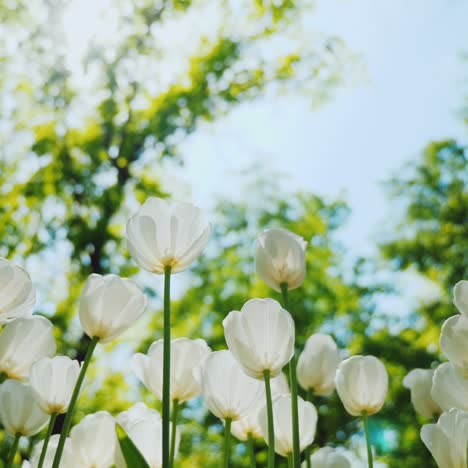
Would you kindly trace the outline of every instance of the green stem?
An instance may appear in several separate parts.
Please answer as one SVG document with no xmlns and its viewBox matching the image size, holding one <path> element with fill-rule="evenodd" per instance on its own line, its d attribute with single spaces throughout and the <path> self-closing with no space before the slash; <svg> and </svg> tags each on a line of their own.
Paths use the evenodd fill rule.
<svg viewBox="0 0 468 468">
<path fill-rule="evenodd" d="M 368 415 L 365 413 L 363 413 L 362 416 L 367 447 L 368 465 L 369 468 L 373 468 L 373 463 L 372 448 L 370 438 L 369 426 L 368 419 Z"/>
<path fill-rule="evenodd" d="M 57 413 L 52 413 L 50 417 L 49 423 L 45 439 L 44 439 L 42 448 L 38 464 L 38 468 L 42 468 L 45 458 L 47 451 L 47 449 L 49 442 L 54 426 L 57 417 Z"/>
<path fill-rule="evenodd" d="M 172 413 L 172 430 L 171 434 L 170 453 L 170 467 L 174 467 L 175 453 L 176 431 L 177 428 L 176 423 L 177 425 L 177 421 L 179 406 L 179 401 L 176 399 L 173 400 Z"/>
<path fill-rule="evenodd" d="M 230 418 L 226 418 L 225 423 L 224 447 L 224 468 L 229 468 L 230 449 L 230 445 L 231 427 L 232 419 Z"/>
<path fill-rule="evenodd" d="M 256 468 L 255 454 L 254 449 L 254 441 L 253 437 L 251 433 L 248 433 L 247 440 L 247 448 L 249 456 L 249 458 L 250 468 Z"/>
<path fill-rule="evenodd" d="M 21 434 L 19 434 L 19 433 L 15 435 L 14 441 L 9 453 L 5 468 L 11 468 L 13 465 L 14 458 L 17 451 Z"/>
<path fill-rule="evenodd" d="M 306 447 L 305 452 L 306 468 L 311 468 L 312 464 L 311 459 L 310 461 L 312 445 L 310 445 Z M 312 389 L 307 389 L 306 394 L 306 401 L 309 401 L 309 403 L 312 399 Z"/>
<path fill-rule="evenodd" d="M 268 426 L 268 468 L 274 468 L 275 464 L 275 439 L 274 428 L 273 409 L 271 389 L 270 374 L 270 370 L 264 370 L 265 391 L 266 395 L 267 414 Z"/>
<path fill-rule="evenodd" d="M 298 391 L 296 370 L 297 360 L 296 355 L 294 354 L 289 364 L 289 371 L 291 391 L 291 402 L 292 420 L 293 460 L 294 464 L 293 465 L 294 468 L 300 468 L 300 452 L 299 429 L 298 402 Z M 283 299 L 283 303 L 286 310 L 289 310 L 288 283 L 282 283 L 280 284 Z"/>
<path fill-rule="evenodd" d="M 170 290 L 171 270 L 171 266 L 166 266 L 164 270 L 164 327 L 163 344 L 163 380 L 162 417 L 163 429 L 162 440 L 163 468 L 169 468 L 170 466 L 170 408 L 170 362 L 171 340 L 170 307 Z"/>
<path fill-rule="evenodd" d="M 291 453 L 290 452 L 287 456 L 288 464 L 288 468 L 293 468 L 294 464 L 293 459 L 293 454 Z"/>
<path fill-rule="evenodd" d="M 69 432 L 71 425 L 73 414 L 88 367 L 95 349 L 99 341 L 99 337 L 93 337 L 90 343 L 79 374 L 68 408 L 63 425 L 54 459 L 52 468 L 59 468 L 60 462 L 64 448 L 65 442 Z"/>
</svg>

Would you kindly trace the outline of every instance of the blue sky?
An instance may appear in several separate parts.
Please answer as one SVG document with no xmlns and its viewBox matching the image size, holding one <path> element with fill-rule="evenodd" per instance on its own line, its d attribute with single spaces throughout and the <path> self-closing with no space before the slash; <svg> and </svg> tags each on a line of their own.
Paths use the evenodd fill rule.
<svg viewBox="0 0 468 468">
<path fill-rule="evenodd" d="M 215 123 L 206 124 L 184 144 L 183 151 L 186 163 L 179 176 L 189 184 L 192 198 L 202 206 L 210 207 L 218 195 L 239 196 L 240 175 L 257 163 L 269 173 L 276 173 L 277 180 L 286 192 L 298 188 L 331 197 L 344 196 L 351 206 L 353 214 L 341 237 L 354 255 L 371 253 L 379 234 L 392 227 L 398 213 L 386 197 L 381 185 L 407 161 L 414 158 L 430 140 L 455 136 L 464 139 L 466 133 L 458 114 L 468 91 L 466 81 L 468 67 L 464 66 L 462 56 L 468 45 L 468 2 L 464 0 L 318 0 L 315 14 L 309 18 L 308 28 L 342 36 L 352 50 L 360 54 L 366 69 L 366 76 L 356 86 L 339 89 L 332 101 L 317 110 L 302 96 L 289 95 L 279 98 L 265 98 L 253 103 L 246 103 Z"/>
</svg>

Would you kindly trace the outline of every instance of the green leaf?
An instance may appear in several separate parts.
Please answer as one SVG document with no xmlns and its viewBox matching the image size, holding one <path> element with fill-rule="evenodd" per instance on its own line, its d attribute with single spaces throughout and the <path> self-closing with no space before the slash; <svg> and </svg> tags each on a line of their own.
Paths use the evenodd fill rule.
<svg viewBox="0 0 468 468">
<path fill-rule="evenodd" d="M 116 429 L 117 435 L 119 442 L 127 467 L 136 468 L 150 468 L 143 456 L 133 442 L 129 437 L 123 428 L 123 427 L 116 423 Z"/>
</svg>

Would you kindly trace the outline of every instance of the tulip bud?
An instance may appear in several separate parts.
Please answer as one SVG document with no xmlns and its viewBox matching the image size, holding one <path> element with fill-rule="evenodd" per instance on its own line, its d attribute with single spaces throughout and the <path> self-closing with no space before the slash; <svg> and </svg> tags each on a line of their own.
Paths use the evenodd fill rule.
<svg viewBox="0 0 468 468">
<path fill-rule="evenodd" d="M 306 390 L 313 390 L 317 396 L 328 395 L 333 392 L 335 385 L 334 381 L 336 370 L 341 360 L 340 353 L 332 337 L 328 335 L 318 333 L 311 336 L 307 341 L 304 349 L 299 358 L 297 368 L 297 379 L 302 388 Z"/>
<path fill-rule="evenodd" d="M 382 407 L 384 403 L 388 388 L 388 374 L 385 367 L 381 361 L 373 356 L 352 356 L 341 363 L 338 368 L 335 379 L 335 383 L 338 394 L 347 412 L 353 416 L 370 415 L 377 413 Z"/>
<path fill-rule="evenodd" d="M 80 366 L 77 360 L 72 360 L 66 356 L 56 356 L 52 358 L 44 357 L 34 363 L 31 367 L 29 378 L 30 384 L 37 402 L 44 412 L 51 414 L 66 413 L 77 380 L 80 372 Z"/>
<path fill-rule="evenodd" d="M 280 455 L 286 457 L 293 452 L 292 428 L 291 395 L 280 395 L 273 400 L 273 414 L 275 433 L 275 451 Z M 299 437 L 300 451 L 302 451 L 313 442 L 315 435 L 318 416 L 315 408 L 313 404 L 309 402 L 305 402 L 302 398 L 298 397 Z M 259 423 L 262 434 L 268 445 L 268 428 L 267 407 L 265 404 L 259 412 Z"/>
<path fill-rule="evenodd" d="M 98 337 L 101 343 L 107 343 L 116 338 L 129 328 L 143 313 L 147 305 L 147 298 L 135 282 L 129 279 L 125 279 L 113 274 L 103 276 L 96 274 L 91 274 L 86 281 L 80 300 L 79 316 L 83 329 L 90 338 Z"/>
<path fill-rule="evenodd" d="M 166 267 L 171 267 L 171 274 L 186 270 L 201 253 L 206 245 L 211 234 L 211 225 L 204 220 L 201 210 L 197 207 L 189 203 L 170 203 L 166 200 L 150 196 L 145 202 L 140 209 L 127 223 L 127 242 L 130 253 L 135 262 L 142 268 L 154 273 L 163 274 Z"/>
<path fill-rule="evenodd" d="M 454 295 L 453 303 L 462 315 L 468 317 L 468 281 L 462 280 L 455 285 L 453 293 Z"/>
<path fill-rule="evenodd" d="M 247 376 L 234 358 L 231 352 L 226 350 L 211 353 L 206 358 L 201 367 L 194 369 L 194 375 L 201 386 L 202 390 L 202 394 L 209 409 L 214 415 L 221 419 L 225 419 L 230 418 L 234 421 L 246 416 L 262 397 L 263 386 L 261 382 Z"/>
<path fill-rule="evenodd" d="M 26 271 L 3 258 L 0 258 L 0 326 L 5 324 L 12 320 L 20 317 L 24 317 L 32 315 L 33 310 L 36 298 L 31 279 L 29 275 Z"/>
<path fill-rule="evenodd" d="M 436 424 L 427 424 L 422 427 L 421 432 L 421 439 L 431 453 L 439 468 L 459 468 L 467 466 L 468 424 L 468 412 L 453 408 L 448 412 L 442 414 Z"/>
<path fill-rule="evenodd" d="M 438 366 L 434 373 L 431 394 L 433 399 L 440 407 L 444 411 L 448 411 L 453 408 L 456 408 L 468 411 L 468 379 L 463 376 L 451 363 L 447 362 Z"/>
<path fill-rule="evenodd" d="M 411 391 L 411 401 L 416 412 L 422 416 L 428 418 L 432 418 L 434 414 L 439 414 L 441 410 L 438 404 L 432 399 L 431 392 L 434 370 L 430 369 L 413 369 L 407 374 L 403 380 L 403 386 L 407 388 Z"/>
<path fill-rule="evenodd" d="M 193 369 L 201 364 L 204 359 L 211 351 L 205 341 L 201 339 L 191 340 L 187 338 L 178 338 L 171 341 L 171 363 L 170 386 L 170 396 L 171 400 L 177 400 L 181 402 L 189 400 L 199 395 L 201 391 L 200 386 L 193 376 Z M 153 343 L 150 347 L 147 355 L 139 353 L 134 355 L 132 361 L 132 366 L 133 370 L 141 382 L 162 401 L 163 363 L 163 346 L 164 340 L 161 339 Z"/>
<path fill-rule="evenodd" d="M 262 392 L 263 396 L 259 399 L 256 405 L 250 409 L 246 416 L 232 423 L 231 428 L 232 434 L 238 439 L 245 442 L 248 438 L 249 434 L 254 437 L 261 437 L 262 435 L 258 420 L 259 412 L 265 403 L 266 398 L 265 394 L 265 390 L 263 387 Z M 287 394 L 289 394 L 289 388 L 285 373 L 281 373 L 271 380 L 271 390 L 273 399 L 277 396 Z"/>
<path fill-rule="evenodd" d="M 48 444 L 44 461 L 43 468 L 50 468 L 52 467 L 59 440 L 60 435 L 56 434 L 51 436 Z M 69 438 L 66 438 L 64 449 L 60 462 L 60 468 L 72 468 L 76 467 L 74 458 Z M 33 468 L 38 468 L 42 449 L 44 441 L 42 440 L 35 445 L 28 465 L 23 464 L 22 468 L 26 468 L 26 466 Z"/>
<path fill-rule="evenodd" d="M 294 355 L 294 341 L 295 337 L 294 322 L 290 314 L 276 301 L 272 299 L 251 299 L 242 307 L 241 312 L 232 310 L 223 322 L 225 336 L 228 347 L 247 375 L 254 378 L 263 380 L 265 370 L 269 370 L 272 377 L 277 376 Z"/>
<path fill-rule="evenodd" d="M 110 468 L 114 463 L 117 446 L 117 440 L 115 428 L 115 422 L 111 415 L 105 411 L 100 411 L 93 414 L 88 414 L 75 426 L 71 429 L 70 436 L 71 449 L 75 458 L 75 466 L 90 468 Z"/>
<path fill-rule="evenodd" d="M 150 467 L 158 468 L 162 467 L 162 421 L 160 415 L 156 410 L 147 408 L 143 403 L 138 403 L 127 411 L 119 414 L 116 419 L 118 423 L 122 426 L 129 437 L 143 456 Z M 119 446 L 116 453 L 116 468 L 128 468 L 123 456 Z M 177 454 L 180 441 L 180 432 L 176 428 L 175 455 Z"/>
<path fill-rule="evenodd" d="M 268 286 L 279 292 L 281 291 L 281 284 L 284 283 L 288 285 L 288 289 L 292 290 L 300 286 L 305 279 L 306 269 L 305 248 L 307 244 L 303 238 L 285 229 L 268 229 L 261 233 L 256 242 L 256 247 L 255 260 L 257 273 Z"/>
<path fill-rule="evenodd" d="M 314 452 L 314 453 L 310 458 L 312 468 L 351 468 L 351 463 L 345 455 L 330 447 L 323 447 Z M 301 464 L 302 468 L 307 468 L 307 463 L 305 460 L 302 465 Z"/>
<path fill-rule="evenodd" d="M 37 434 L 46 426 L 49 421 L 49 415 L 42 411 L 35 401 L 30 386 L 24 383 L 13 380 L 6 380 L 0 387 L 0 420 L 4 427 L 10 434 L 15 435 L 20 434 L 28 437 Z"/>
<path fill-rule="evenodd" d="M 445 321 L 442 327 L 440 338 L 440 345 L 443 352 L 452 364 L 459 368 L 462 373 L 468 378 L 468 316 L 460 315 L 456 315 Z"/>
<path fill-rule="evenodd" d="M 30 368 L 34 362 L 43 357 L 50 357 L 54 355 L 56 350 L 55 340 L 53 334 L 53 327 L 50 321 L 41 316 L 33 316 L 29 318 L 19 318 L 12 322 L 6 325 L 0 335 L 0 373 L 3 372 L 11 379 L 20 380 L 26 380 L 29 374 Z"/>
</svg>

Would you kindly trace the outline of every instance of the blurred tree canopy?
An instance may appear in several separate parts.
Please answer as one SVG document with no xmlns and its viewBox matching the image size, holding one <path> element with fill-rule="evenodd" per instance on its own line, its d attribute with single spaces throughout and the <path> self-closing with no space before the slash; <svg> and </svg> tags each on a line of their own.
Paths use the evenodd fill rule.
<svg viewBox="0 0 468 468">
<path fill-rule="evenodd" d="M 258 0 L 120 0 L 108 3 L 102 12 L 109 30 L 98 31 L 79 60 L 71 60 L 67 44 L 71 37 L 62 18 L 79 13 L 82 3 L 62 0 L 10 0 L 0 3 L 0 62 L 0 237 L 0 255 L 26 265 L 39 287 L 38 313 L 51 317 L 56 327 L 60 353 L 81 357 L 87 344 L 76 321 L 76 304 L 84 280 L 90 272 L 136 275 L 152 299 L 146 318 L 120 342 L 98 352 L 75 419 L 101 408 L 117 413 L 139 399 L 156 406 L 158 401 L 136 383 L 127 368 L 132 351 L 145 349 L 162 334 L 158 279 L 138 271 L 129 257 L 123 241 L 125 220 L 148 195 L 171 196 L 171 187 L 164 182 L 164 163 L 183 163 L 179 145 L 204 122 L 215 120 L 238 105 L 274 93 L 300 92 L 315 105 L 325 100 L 348 75 L 355 59 L 340 39 L 311 32 L 303 19 L 314 12 L 309 0 L 273 2 Z M 214 215 L 215 233 L 206 254 L 178 284 L 182 293 L 174 299 L 173 335 L 205 338 L 214 349 L 225 347 L 221 321 L 230 310 L 239 309 L 249 297 L 277 296 L 255 277 L 252 246 L 259 230 L 278 225 L 302 235 L 308 242 L 308 274 L 303 287 L 291 293 L 291 309 L 296 321 L 298 346 L 302 346 L 309 335 L 319 330 L 333 334 L 339 345 L 353 353 L 371 353 L 384 359 L 391 376 L 391 391 L 385 409 L 370 421 L 378 456 L 391 467 L 435 466 L 419 438 L 421 419 L 415 416 L 407 391 L 400 386 L 403 376 L 413 367 L 429 367 L 438 362 L 438 334 L 442 320 L 456 312 L 450 304 L 450 292 L 454 283 L 467 275 L 467 150 L 453 141 L 431 143 L 419 160 L 390 183 L 394 195 L 406 204 L 404 221 L 391 238 L 381 243 L 383 263 L 361 258 L 351 269 L 343 266 L 343 249 L 335 237 L 350 212 L 344 202 L 304 193 L 284 194 L 273 184 L 258 179 L 248 187 L 248 201 L 220 200 Z M 381 267 L 399 270 L 411 267 L 441 287 L 440 301 L 421 304 L 398 329 L 371 324 L 378 309 L 377 295 L 390 292 L 391 285 L 377 283 L 372 277 Z M 204 411 L 198 400 L 184 407 L 180 466 L 219 467 L 220 424 Z M 328 398 L 313 398 L 320 415 L 315 447 L 326 443 L 356 447 L 359 425 L 345 413 L 335 394 Z M 248 466 L 244 447 L 239 443 L 234 451 L 236 466 Z M 267 453 L 257 444 L 257 461 L 263 464 Z M 23 445 L 25 456 L 31 448 Z"/>
</svg>

